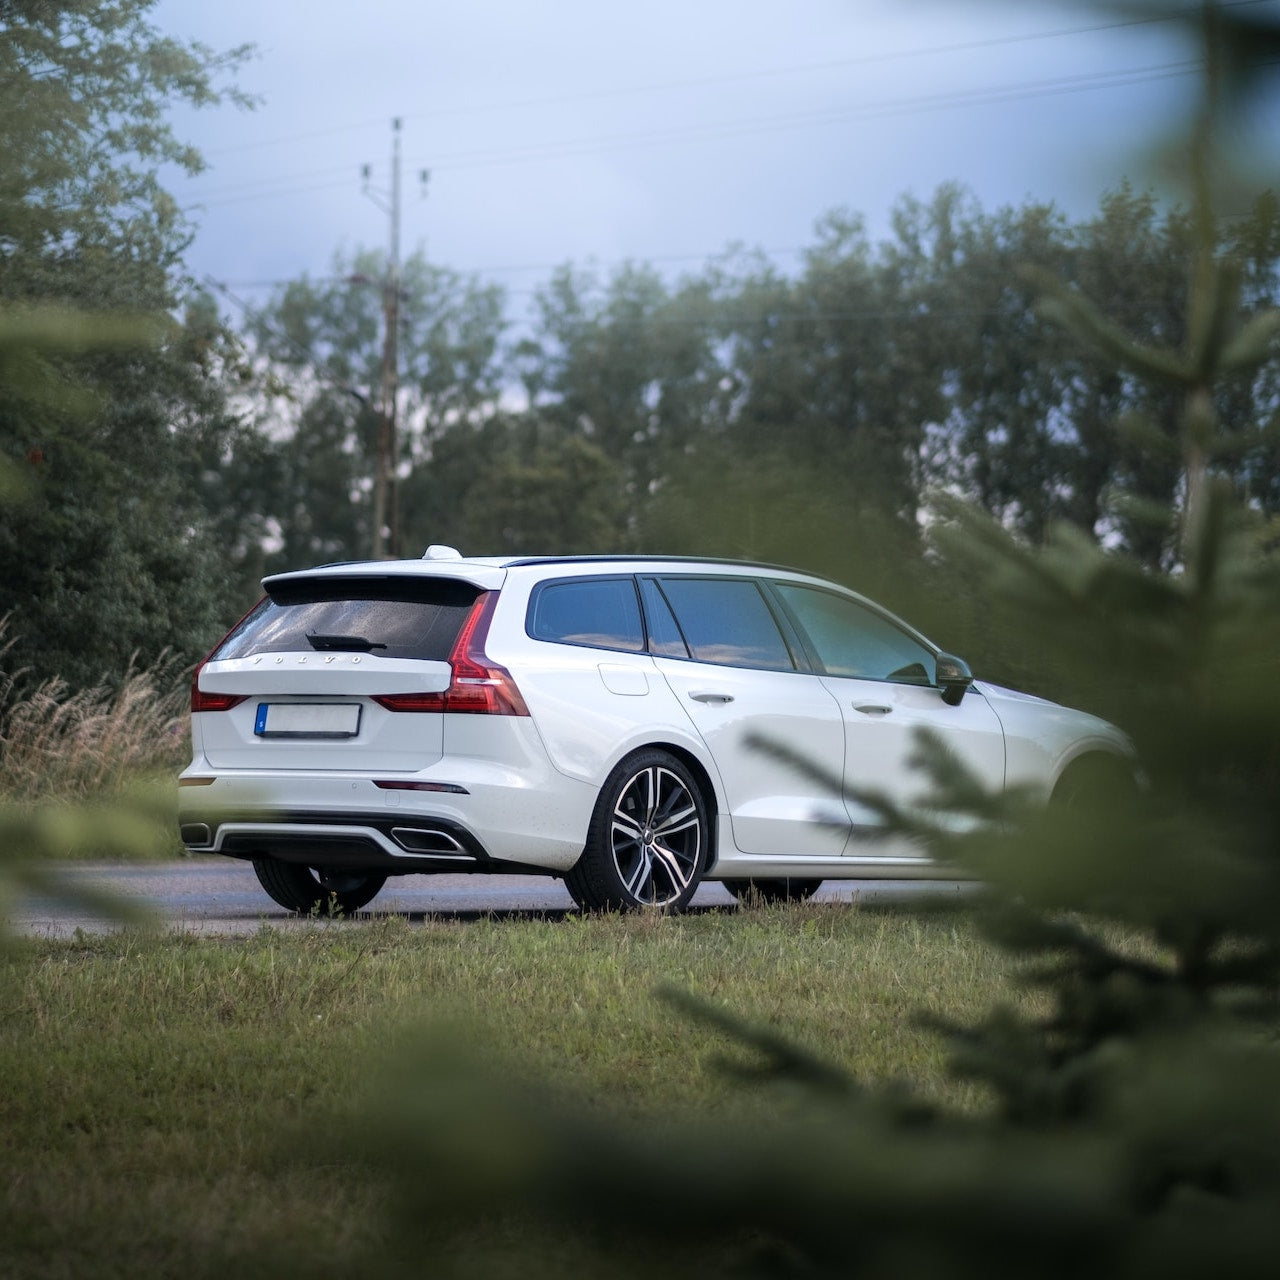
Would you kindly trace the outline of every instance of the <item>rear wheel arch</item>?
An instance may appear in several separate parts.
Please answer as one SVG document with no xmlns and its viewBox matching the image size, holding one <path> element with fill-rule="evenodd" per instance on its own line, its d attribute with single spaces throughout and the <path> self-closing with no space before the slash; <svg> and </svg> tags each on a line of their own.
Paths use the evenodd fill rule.
<svg viewBox="0 0 1280 1280">
<path fill-rule="evenodd" d="M 715 799 L 705 769 L 687 753 L 664 744 L 646 744 L 623 755 L 602 782 L 580 859 L 564 874 L 564 883 L 577 904 L 585 910 L 629 910 L 644 906 L 682 912 L 695 892 L 711 856 L 715 823 Z"/>
<path fill-rule="evenodd" d="M 711 870 L 718 858 L 717 840 L 719 832 L 720 800 L 716 785 L 708 767 L 698 755 L 685 745 L 663 740 L 646 742 L 630 747 L 617 758 L 605 773 L 605 778 L 624 761 L 650 750 L 660 751 L 675 758 L 689 771 L 697 785 L 711 825 L 711 838 L 704 866 L 704 873 Z M 597 795 L 603 782 L 603 778 L 594 785 Z"/>
<path fill-rule="evenodd" d="M 704 871 L 714 865 L 716 854 L 714 839 L 718 829 L 719 801 L 715 785 L 707 769 L 699 758 L 687 748 L 668 742 L 647 743 L 644 748 L 662 751 L 676 758 L 688 769 L 697 784 L 712 827 L 713 842 L 708 851 Z"/>
</svg>

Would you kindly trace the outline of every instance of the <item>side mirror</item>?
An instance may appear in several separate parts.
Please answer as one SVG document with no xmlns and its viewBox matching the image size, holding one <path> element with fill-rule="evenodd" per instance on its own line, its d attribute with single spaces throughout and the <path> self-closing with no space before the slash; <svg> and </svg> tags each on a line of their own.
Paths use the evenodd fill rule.
<svg viewBox="0 0 1280 1280">
<path fill-rule="evenodd" d="M 939 654 L 936 661 L 936 683 L 941 691 L 943 702 L 951 706 L 959 705 L 974 678 L 970 668 L 962 659 L 950 654 Z"/>
</svg>

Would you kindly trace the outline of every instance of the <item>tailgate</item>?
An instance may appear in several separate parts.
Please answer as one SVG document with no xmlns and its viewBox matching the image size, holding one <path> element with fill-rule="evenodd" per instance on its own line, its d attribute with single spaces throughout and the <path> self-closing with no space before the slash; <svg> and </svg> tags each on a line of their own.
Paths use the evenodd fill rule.
<svg viewBox="0 0 1280 1280">
<path fill-rule="evenodd" d="M 258 769 L 329 769 L 351 771 L 418 771 L 440 760 L 443 750 L 443 714 L 390 712 L 373 700 L 375 694 L 439 692 L 447 688 L 452 672 L 448 662 L 379 657 L 368 654 L 270 653 L 207 663 L 197 677 L 203 692 L 241 695 L 245 700 L 229 710 L 201 715 L 201 738 L 206 758 L 214 768 Z"/>
</svg>

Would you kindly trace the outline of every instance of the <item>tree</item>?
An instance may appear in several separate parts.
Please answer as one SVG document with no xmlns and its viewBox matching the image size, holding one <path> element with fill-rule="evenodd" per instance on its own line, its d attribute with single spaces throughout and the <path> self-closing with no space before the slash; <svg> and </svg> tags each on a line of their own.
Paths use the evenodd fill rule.
<svg viewBox="0 0 1280 1280">
<path fill-rule="evenodd" d="M 620 467 L 626 498 L 626 528 L 634 539 L 650 499 L 682 464 L 684 455 L 718 427 L 717 399 L 720 368 L 713 348 L 717 337 L 715 306 L 703 281 L 685 280 L 673 291 L 652 267 L 628 263 L 603 282 L 595 272 L 563 267 L 537 295 L 534 334 L 518 348 L 521 373 L 539 417 L 588 442 Z"/>
<path fill-rule="evenodd" d="M 366 557 L 371 540 L 371 497 L 379 418 L 377 405 L 382 373 L 384 329 L 381 289 L 386 263 L 379 252 L 363 250 L 335 258 L 331 276 L 316 281 L 306 277 L 282 287 L 250 321 L 251 337 L 266 404 L 252 449 L 258 460 L 251 505 L 267 515 L 276 546 L 266 558 L 267 568 L 299 567 L 322 559 Z M 401 265 L 397 471 L 400 475 L 401 546 L 410 551 L 415 533 L 430 517 L 414 508 L 423 495 L 419 473 L 428 466 L 437 442 L 448 433 L 474 429 L 495 415 L 502 390 L 501 339 L 505 325 L 502 290 L 428 262 L 419 250 Z M 229 474 L 223 500 L 234 503 L 245 487 Z"/>
<path fill-rule="evenodd" d="M 0 389 L 0 450 L 25 479 L 25 501 L 0 513 L 0 553 L 11 568 L 0 588 L 0 613 L 12 611 L 18 657 L 38 675 L 59 674 L 81 685 L 124 670 L 135 650 L 149 657 L 168 646 L 197 655 L 226 612 L 228 588 L 189 479 L 198 452 L 235 425 L 223 401 L 220 375 L 200 347 L 208 316 L 179 318 L 181 253 L 190 234 L 186 219 L 160 184 L 162 166 L 173 162 L 195 172 L 201 158 L 178 141 L 164 120 L 164 107 L 174 100 L 205 106 L 239 94 L 217 86 L 245 57 L 244 49 L 223 55 L 163 38 L 145 19 L 151 0 L 12 0 L 0 7 L 0 306 L 11 316 L 38 302 L 110 319 L 127 341 L 85 348 L 72 343 L 28 353 L 31 377 Z"/>
<path fill-rule="evenodd" d="M 477 428 L 463 422 L 437 439 L 428 462 L 414 470 L 402 488 L 406 536 L 413 546 L 424 547 L 434 542 L 454 542 L 470 554 L 579 554 L 620 550 L 625 546 L 627 505 L 623 472 L 593 441 L 541 420 L 536 410 L 518 416 L 497 415 Z"/>
</svg>

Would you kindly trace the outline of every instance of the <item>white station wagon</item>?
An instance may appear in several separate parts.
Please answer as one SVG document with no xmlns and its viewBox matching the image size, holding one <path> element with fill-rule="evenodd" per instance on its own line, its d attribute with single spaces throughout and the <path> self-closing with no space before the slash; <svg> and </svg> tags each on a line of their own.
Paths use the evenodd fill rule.
<svg viewBox="0 0 1280 1280">
<path fill-rule="evenodd" d="M 1128 761 L 1131 747 L 1118 729 L 1088 714 L 974 680 L 965 664 L 868 600 L 825 580 L 771 566 L 660 557 L 522 557 L 465 559 L 451 548 L 432 547 L 421 560 L 333 564 L 265 579 L 266 597 L 233 628 L 196 671 L 191 691 L 193 761 L 180 777 L 180 833 L 188 850 L 250 860 L 267 894 L 289 910 L 308 911 L 318 902 L 350 912 L 369 903 L 391 875 L 448 872 L 536 872 L 562 878 L 578 905 L 592 910 L 685 906 L 701 880 L 719 880 L 740 896 L 802 897 L 830 879 L 929 877 L 937 872 L 915 846 L 877 834 L 879 819 L 854 793 L 875 790 L 906 803 L 928 788 L 908 763 L 916 729 L 931 728 L 990 787 L 1030 783 L 1059 796 L 1094 767 Z M 804 755 L 849 781 L 840 796 L 751 744 L 761 737 Z"/>
</svg>

